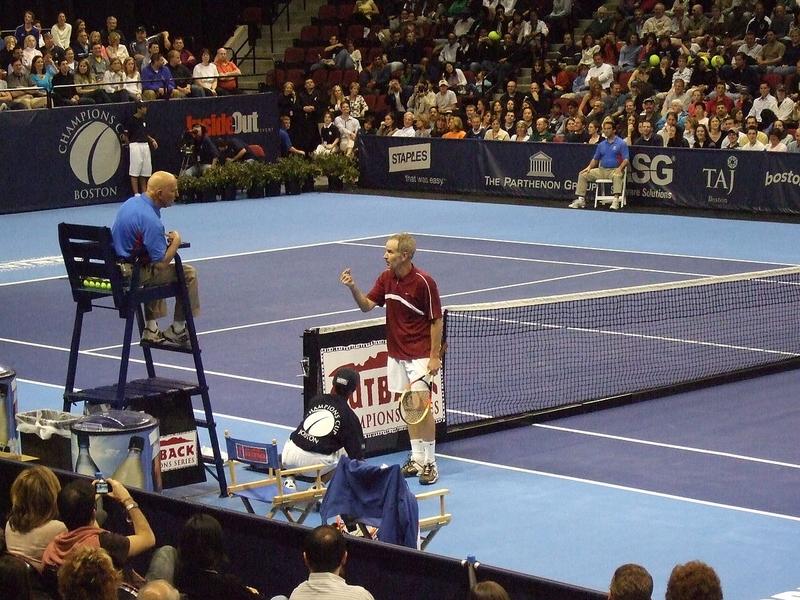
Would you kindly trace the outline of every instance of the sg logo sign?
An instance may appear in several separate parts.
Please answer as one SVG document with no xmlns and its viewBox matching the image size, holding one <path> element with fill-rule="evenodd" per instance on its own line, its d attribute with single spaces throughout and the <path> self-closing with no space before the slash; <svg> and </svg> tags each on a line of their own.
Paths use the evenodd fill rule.
<svg viewBox="0 0 800 600">
<path fill-rule="evenodd" d="M 632 164 L 631 180 L 638 184 L 643 184 L 652 183 L 656 185 L 665 186 L 672 183 L 674 174 L 673 169 L 674 157 L 663 155 L 658 155 L 651 157 L 645 154 L 635 154 L 631 162 Z"/>
</svg>

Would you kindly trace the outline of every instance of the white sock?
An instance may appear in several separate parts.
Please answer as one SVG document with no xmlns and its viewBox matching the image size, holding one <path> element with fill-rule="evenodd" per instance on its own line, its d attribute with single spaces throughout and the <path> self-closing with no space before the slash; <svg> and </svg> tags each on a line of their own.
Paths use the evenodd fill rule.
<svg viewBox="0 0 800 600">
<path fill-rule="evenodd" d="M 585 201 L 585 198 L 582 196 L 577 197 L 578 201 L 583 202 Z"/>
<path fill-rule="evenodd" d="M 186 322 L 184 321 L 174 321 L 173 324 L 173 329 L 176 333 L 179 332 L 183 331 L 185 328 Z"/>
<path fill-rule="evenodd" d="M 424 446 L 425 442 L 421 439 L 410 439 L 411 447 L 411 456 L 413 461 L 420 465 L 424 465 L 425 454 L 425 450 Z"/>
<path fill-rule="evenodd" d="M 435 464 L 436 460 L 435 453 L 435 441 L 422 441 L 423 450 L 424 454 L 424 464 Z"/>
<path fill-rule="evenodd" d="M 157 331 L 158 329 L 158 324 L 156 320 L 147 320 L 146 323 L 146 329 L 148 329 L 152 331 Z"/>
</svg>

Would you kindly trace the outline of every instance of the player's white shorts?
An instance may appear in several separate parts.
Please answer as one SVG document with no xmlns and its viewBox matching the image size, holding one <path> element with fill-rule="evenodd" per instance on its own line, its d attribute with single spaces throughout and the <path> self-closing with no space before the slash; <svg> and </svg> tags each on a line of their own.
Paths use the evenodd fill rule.
<svg viewBox="0 0 800 600">
<path fill-rule="evenodd" d="M 389 391 L 395 393 L 400 393 L 406 390 L 410 382 L 415 380 L 426 374 L 429 362 L 429 358 L 424 358 L 408 360 L 400 360 L 389 357 L 387 360 L 387 382 Z M 423 381 L 418 381 L 412 385 L 412 389 L 416 391 L 429 391 L 427 386 Z"/>
<path fill-rule="evenodd" d="M 332 454 L 328 455 L 310 452 L 300 448 L 289 438 L 283 448 L 281 460 L 283 467 L 288 469 L 293 468 L 322 464 L 326 465 L 326 468 L 322 469 L 320 473 L 325 474 L 334 470 L 338 464 L 340 457 L 348 455 L 343 447 Z"/>
<path fill-rule="evenodd" d="M 136 177 L 148 177 L 152 175 L 152 169 L 150 148 L 148 143 L 140 142 L 129 144 L 130 156 L 129 175 Z"/>
</svg>

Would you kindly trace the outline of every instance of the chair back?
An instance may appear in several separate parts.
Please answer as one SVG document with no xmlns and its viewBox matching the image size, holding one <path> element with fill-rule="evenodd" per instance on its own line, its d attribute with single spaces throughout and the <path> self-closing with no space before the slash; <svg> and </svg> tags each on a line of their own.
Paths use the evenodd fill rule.
<svg viewBox="0 0 800 600">
<path fill-rule="evenodd" d="M 112 296 L 116 307 L 121 309 L 124 305 L 125 291 L 124 280 L 113 245 L 111 230 L 107 227 L 61 223 L 58 227 L 60 246 L 73 297 L 77 303 L 87 305 L 97 298 Z M 90 280 L 104 280 L 110 282 L 110 289 L 84 285 Z"/>
<path fill-rule="evenodd" d="M 234 460 L 238 462 L 246 464 L 257 470 L 275 470 L 280 469 L 280 459 L 278 453 L 276 439 L 270 443 L 256 442 L 243 440 L 231 437 L 227 430 L 225 433 L 225 439 L 228 456 L 228 460 Z"/>
</svg>

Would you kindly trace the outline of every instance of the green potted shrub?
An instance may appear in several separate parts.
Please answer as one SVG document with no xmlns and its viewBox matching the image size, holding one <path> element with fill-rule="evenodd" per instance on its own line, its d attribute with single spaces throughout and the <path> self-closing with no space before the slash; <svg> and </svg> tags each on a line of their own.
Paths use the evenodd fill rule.
<svg viewBox="0 0 800 600">
<path fill-rule="evenodd" d="M 282 175 L 278 166 L 276 163 L 257 163 L 259 167 L 257 171 L 259 184 L 263 187 L 265 196 L 279 196 L 281 192 Z"/>
<path fill-rule="evenodd" d="M 201 202 L 209 202 L 216 201 L 219 187 L 218 175 L 215 169 L 209 169 L 200 176 L 196 178 L 197 200 Z"/>
<path fill-rule="evenodd" d="M 220 196 L 222 200 L 234 200 L 238 189 L 243 178 L 244 168 L 244 164 L 237 162 L 228 162 L 212 167 L 209 171 L 215 171 L 214 175 L 217 185 L 217 192 Z"/>
<path fill-rule="evenodd" d="M 177 178 L 179 198 L 179 201 L 183 203 L 192 203 L 196 201 L 200 189 L 198 178 L 186 174 L 182 174 Z"/>
<path fill-rule="evenodd" d="M 318 172 L 318 168 L 311 162 L 299 156 L 289 156 L 278 160 L 276 164 L 281 176 L 287 194 L 299 194 L 308 181 L 313 179 Z"/>
<path fill-rule="evenodd" d="M 314 162 L 318 167 L 323 175 L 328 178 L 328 187 L 329 191 L 342 191 L 345 184 L 351 185 L 357 182 L 359 175 L 356 159 L 341 153 L 328 153 L 314 156 Z"/>
</svg>

